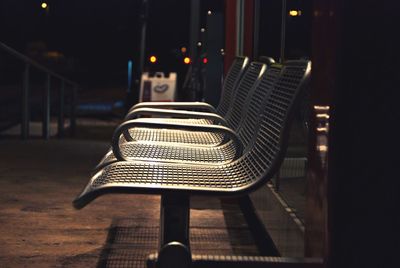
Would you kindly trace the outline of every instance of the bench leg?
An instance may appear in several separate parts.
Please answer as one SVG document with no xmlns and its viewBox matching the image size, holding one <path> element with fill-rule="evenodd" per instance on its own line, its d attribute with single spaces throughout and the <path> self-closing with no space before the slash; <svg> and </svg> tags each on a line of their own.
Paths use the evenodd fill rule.
<svg viewBox="0 0 400 268">
<path fill-rule="evenodd" d="M 186 268 L 191 266 L 191 256 L 189 236 L 190 199 L 187 195 L 163 195 L 161 199 L 160 231 L 159 251 L 156 263 L 156 268 L 172 267 L 181 268 Z"/>
</svg>

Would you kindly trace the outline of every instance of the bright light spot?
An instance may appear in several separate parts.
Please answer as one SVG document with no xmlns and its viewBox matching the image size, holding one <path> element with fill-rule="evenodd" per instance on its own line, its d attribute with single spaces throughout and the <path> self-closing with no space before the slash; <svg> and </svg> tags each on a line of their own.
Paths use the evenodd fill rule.
<svg viewBox="0 0 400 268">
<path fill-rule="evenodd" d="M 297 16 L 301 16 L 301 11 L 299 10 L 290 10 L 289 13 L 289 15 L 293 17 Z"/>
<path fill-rule="evenodd" d="M 155 63 L 157 60 L 156 56 L 151 56 L 150 58 L 150 62 L 153 63 Z"/>
<path fill-rule="evenodd" d="M 189 57 L 185 57 L 184 60 L 185 65 L 186 64 L 190 64 L 191 60 Z"/>
<path fill-rule="evenodd" d="M 44 10 L 45 9 L 48 7 L 48 4 L 44 2 L 41 4 L 41 6 Z"/>
<path fill-rule="evenodd" d="M 210 9 L 207 13 L 208 15 L 212 15 L 212 11 Z"/>
<path fill-rule="evenodd" d="M 208 59 L 207 58 L 203 58 L 203 63 L 206 64 L 208 63 Z"/>
<path fill-rule="evenodd" d="M 204 33 L 205 32 L 205 28 L 201 28 L 201 32 Z"/>
<path fill-rule="evenodd" d="M 202 44 L 203 43 L 199 42 L 197 44 L 198 47 L 202 46 Z"/>
<path fill-rule="evenodd" d="M 321 152 L 327 152 L 328 150 L 328 146 L 324 145 L 319 145 L 318 147 L 317 145 L 317 150 Z"/>
<path fill-rule="evenodd" d="M 324 113 L 325 114 L 317 114 L 316 117 L 322 119 L 329 119 L 330 118 L 329 115 Z"/>
<path fill-rule="evenodd" d="M 182 47 L 181 50 L 182 53 L 186 53 L 187 52 L 187 48 L 186 47 Z"/>
<path fill-rule="evenodd" d="M 314 108 L 317 112 L 325 112 L 325 113 L 329 111 L 330 107 L 331 106 L 325 106 L 315 105 Z"/>
</svg>

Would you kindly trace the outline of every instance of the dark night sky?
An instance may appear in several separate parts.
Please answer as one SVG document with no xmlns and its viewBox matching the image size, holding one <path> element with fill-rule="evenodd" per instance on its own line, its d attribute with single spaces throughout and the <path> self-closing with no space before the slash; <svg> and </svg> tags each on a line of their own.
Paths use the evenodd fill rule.
<svg viewBox="0 0 400 268">
<path fill-rule="evenodd" d="M 43 40 L 46 42 L 50 49 L 59 49 L 68 54 L 77 55 L 81 55 L 94 52 L 101 52 L 102 48 L 114 43 L 113 47 L 117 47 L 116 43 L 123 45 L 128 41 L 133 41 L 138 22 L 137 16 L 140 6 L 138 1 L 111 1 L 97 1 L 89 0 L 81 1 L 77 0 L 61 1 L 48 1 L 50 9 L 46 16 L 46 13 L 40 6 L 41 1 L 19 0 L 2 0 L 3 3 L 1 8 L 2 16 L 2 27 L 6 33 L 3 37 L 4 41 L 21 49 L 23 45 L 30 41 Z M 127 34 L 132 31 L 132 35 Z M 124 37 L 124 41 L 120 39 Z"/>
<path fill-rule="evenodd" d="M 105 76 L 114 76 L 125 81 L 126 69 L 128 59 L 133 59 L 134 65 L 138 62 L 139 58 L 141 0 L 117 0 L 113 1 L 95 0 L 48 0 L 49 13 L 40 7 L 43 1 L 35 0 L 0 0 L 0 23 L 1 41 L 22 52 L 26 53 L 28 43 L 40 41 L 45 43 L 48 50 L 60 51 L 67 59 L 73 59 L 81 72 L 89 75 L 90 79 L 99 79 Z M 176 53 L 181 46 L 188 46 L 190 0 L 151 0 L 147 36 L 147 54 L 156 53 L 161 62 L 181 61 L 176 58 Z M 217 2 L 221 6 L 222 1 L 209 1 L 203 1 L 204 9 L 213 8 Z"/>
<path fill-rule="evenodd" d="M 46 0 L 50 8 L 47 14 L 41 7 L 42 0 L 0 0 L 0 40 L 21 52 L 26 52 L 28 43 L 40 41 L 44 42 L 49 50 L 59 51 L 68 59 L 74 63 L 73 73 L 69 75 L 79 80 L 85 79 L 93 83 L 104 83 L 107 79 L 113 83 L 121 82 L 123 85 L 126 81 L 126 70 L 127 62 L 130 58 L 137 65 L 139 58 L 140 24 L 141 0 Z M 147 37 L 147 54 L 157 54 L 160 63 L 168 63 L 163 65 L 182 72 L 181 56 L 178 52 L 180 47 L 188 46 L 189 36 L 190 0 L 151 0 Z M 272 56 L 278 59 L 280 43 L 280 0 L 261 1 L 260 38 L 259 52 L 264 55 Z M 303 17 L 288 20 L 287 31 L 287 55 L 291 56 L 308 55 L 310 51 L 309 39 L 310 14 L 307 13 L 311 6 L 312 1 L 294 0 L 288 2 L 288 8 L 304 9 Z M 202 6 L 201 15 L 205 17 L 207 9 L 223 11 L 224 0 L 202 0 Z"/>
</svg>

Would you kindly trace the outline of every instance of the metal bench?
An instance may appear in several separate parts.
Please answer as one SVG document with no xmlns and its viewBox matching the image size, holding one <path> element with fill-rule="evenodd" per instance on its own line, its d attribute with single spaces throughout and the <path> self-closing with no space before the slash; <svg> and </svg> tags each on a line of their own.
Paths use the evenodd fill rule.
<svg viewBox="0 0 400 268">
<path fill-rule="evenodd" d="M 266 66 L 261 63 L 253 62 L 245 71 L 236 91 L 231 103 L 231 107 L 224 118 L 218 114 L 208 113 L 202 113 L 187 111 L 166 111 L 162 109 L 149 109 L 141 108 L 131 111 L 126 117 L 127 120 L 132 119 L 142 115 L 187 117 L 188 118 L 204 118 L 208 119 L 202 124 L 209 124 L 213 121 L 217 123 L 228 127 L 234 130 L 238 127 L 245 109 L 245 105 L 247 97 L 253 86 L 265 70 Z M 168 143 L 178 143 L 194 145 L 199 145 L 218 146 L 225 142 L 224 136 L 219 133 L 190 132 L 184 131 L 177 131 L 163 128 L 162 129 L 137 128 L 124 132 L 124 136 L 127 141 L 150 141 Z M 153 120 L 159 122 L 159 118 Z"/>
<path fill-rule="evenodd" d="M 295 108 L 308 85 L 311 67 L 311 63 L 307 61 L 291 61 L 284 64 L 281 75 L 263 104 L 263 109 L 257 122 L 255 135 L 251 139 L 249 148 L 240 158 L 228 164 L 218 165 L 192 165 L 181 163 L 171 163 L 136 161 L 120 161 L 106 166 L 92 177 L 82 192 L 73 202 L 75 208 L 82 208 L 99 196 L 109 193 L 154 194 L 161 195 L 160 236 L 159 240 L 160 244 L 158 255 L 149 259 L 149 266 L 155 265 L 159 267 L 189 267 L 193 263 L 211 263 L 215 266 L 219 264 L 223 266 L 219 261 L 219 257 L 192 258 L 189 240 L 189 229 L 190 195 L 202 195 L 219 197 L 226 196 L 239 196 L 249 194 L 263 185 L 272 177 L 282 163 L 287 146 L 288 135 Z M 245 258 L 242 267 L 247 267 L 249 259 Z M 260 85 L 270 82 L 264 76 Z M 137 122 L 137 126 L 141 127 L 141 122 Z"/>
<path fill-rule="evenodd" d="M 168 123 L 203 124 L 208 124 L 212 123 L 219 124 L 235 129 L 236 127 L 235 119 L 240 118 L 241 110 L 236 109 L 236 116 L 227 121 L 220 115 L 226 114 L 227 118 L 234 107 L 238 107 L 242 108 L 246 95 L 250 90 L 247 88 L 256 80 L 253 72 L 253 77 L 247 74 L 247 82 L 239 84 L 236 88 L 236 91 L 232 91 L 233 85 L 232 81 L 235 76 L 246 76 L 247 58 L 237 57 L 231 67 L 224 84 L 224 92 L 231 92 L 231 94 L 223 94 L 217 113 L 201 113 L 189 111 L 174 111 L 162 109 L 144 108 L 142 107 L 176 107 L 176 105 L 183 107 L 190 107 L 191 103 L 177 103 L 173 104 L 165 103 L 139 103 L 133 107 L 126 117 L 127 120 L 143 115 L 160 116 L 164 117 L 167 116 L 189 118 L 198 118 L 196 119 L 167 119 L 165 118 L 147 119 L 147 121 L 162 121 Z M 129 133 L 127 129 L 124 134 L 126 141 L 146 140 L 155 141 L 163 143 L 178 143 L 202 146 L 204 145 L 217 146 L 228 140 L 218 131 L 215 133 L 191 133 L 180 131 L 172 131 L 167 128 L 162 128 L 156 131 L 144 128 L 135 128 Z M 100 162 L 106 162 L 115 160 L 111 152 Z M 265 65 L 269 66 L 275 62 L 272 60 Z M 237 70 L 243 65 L 241 73 Z M 222 157 L 220 161 L 225 161 L 226 158 Z M 243 95 L 238 100 L 237 95 Z M 147 147 L 149 152 L 153 149 L 152 148 Z M 177 159 L 183 158 L 177 155 Z M 217 159 L 214 156 L 210 159 Z M 228 159 L 232 157 L 231 153 Z M 241 82 L 246 79 L 242 78 Z M 228 149 L 232 152 L 232 148 Z M 242 85 L 242 90 L 239 86 Z M 216 154 L 219 153 L 217 149 Z M 98 166 L 101 167 L 102 163 Z"/>
<path fill-rule="evenodd" d="M 281 65 L 277 64 L 270 66 L 264 73 L 265 67 L 261 64 L 252 64 L 260 68 L 249 68 L 239 85 L 238 92 L 249 92 L 241 95 L 238 99 L 237 105 L 232 108 L 232 117 L 228 117 L 227 121 L 233 125 L 237 125 L 234 131 L 223 126 L 203 125 L 186 125 L 160 121 L 158 122 L 154 120 L 149 122 L 149 129 L 169 129 L 173 128 L 178 130 L 195 131 L 199 131 L 207 129 L 213 133 L 218 133 L 227 136 L 225 139 L 230 141 L 219 146 L 209 147 L 186 146 L 181 144 L 142 142 L 121 142 L 120 136 L 138 122 L 148 122 L 148 119 L 128 121 L 120 125 L 115 131 L 112 144 L 112 148 L 100 162 L 96 169 L 97 170 L 108 164 L 121 160 L 143 160 L 177 162 L 216 164 L 224 164 L 236 159 L 242 155 L 242 151 L 246 149 L 249 144 L 249 137 L 253 137 L 255 129 L 254 127 L 261 110 L 262 100 L 267 97 L 281 71 Z M 262 87 L 259 83 L 263 74 L 269 82 L 268 84 L 264 83 Z M 258 78 L 252 83 L 254 77 Z"/>
</svg>

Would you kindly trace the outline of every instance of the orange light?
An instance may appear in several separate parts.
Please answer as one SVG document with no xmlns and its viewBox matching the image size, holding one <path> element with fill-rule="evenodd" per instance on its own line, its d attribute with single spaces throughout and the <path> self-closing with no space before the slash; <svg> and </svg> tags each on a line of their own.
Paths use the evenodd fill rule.
<svg viewBox="0 0 400 268">
<path fill-rule="evenodd" d="M 186 64 L 190 64 L 191 63 L 191 59 L 189 57 L 185 57 L 184 60 L 185 65 Z"/>
<path fill-rule="evenodd" d="M 182 47 L 181 50 L 182 53 L 186 53 L 187 52 L 187 48 L 186 47 Z"/>
<path fill-rule="evenodd" d="M 155 63 L 157 60 L 156 56 L 151 56 L 149 60 L 150 60 L 151 63 Z"/>
<path fill-rule="evenodd" d="M 290 10 L 289 13 L 289 15 L 293 17 L 300 16 L 301 16 L 301 10 Z"/>
<path fill-rule="evenodd" d="M 208 63 L 208 59 L 207 58 L 203 58 L 203 63 L 206 64 Z"/>
</svg>

